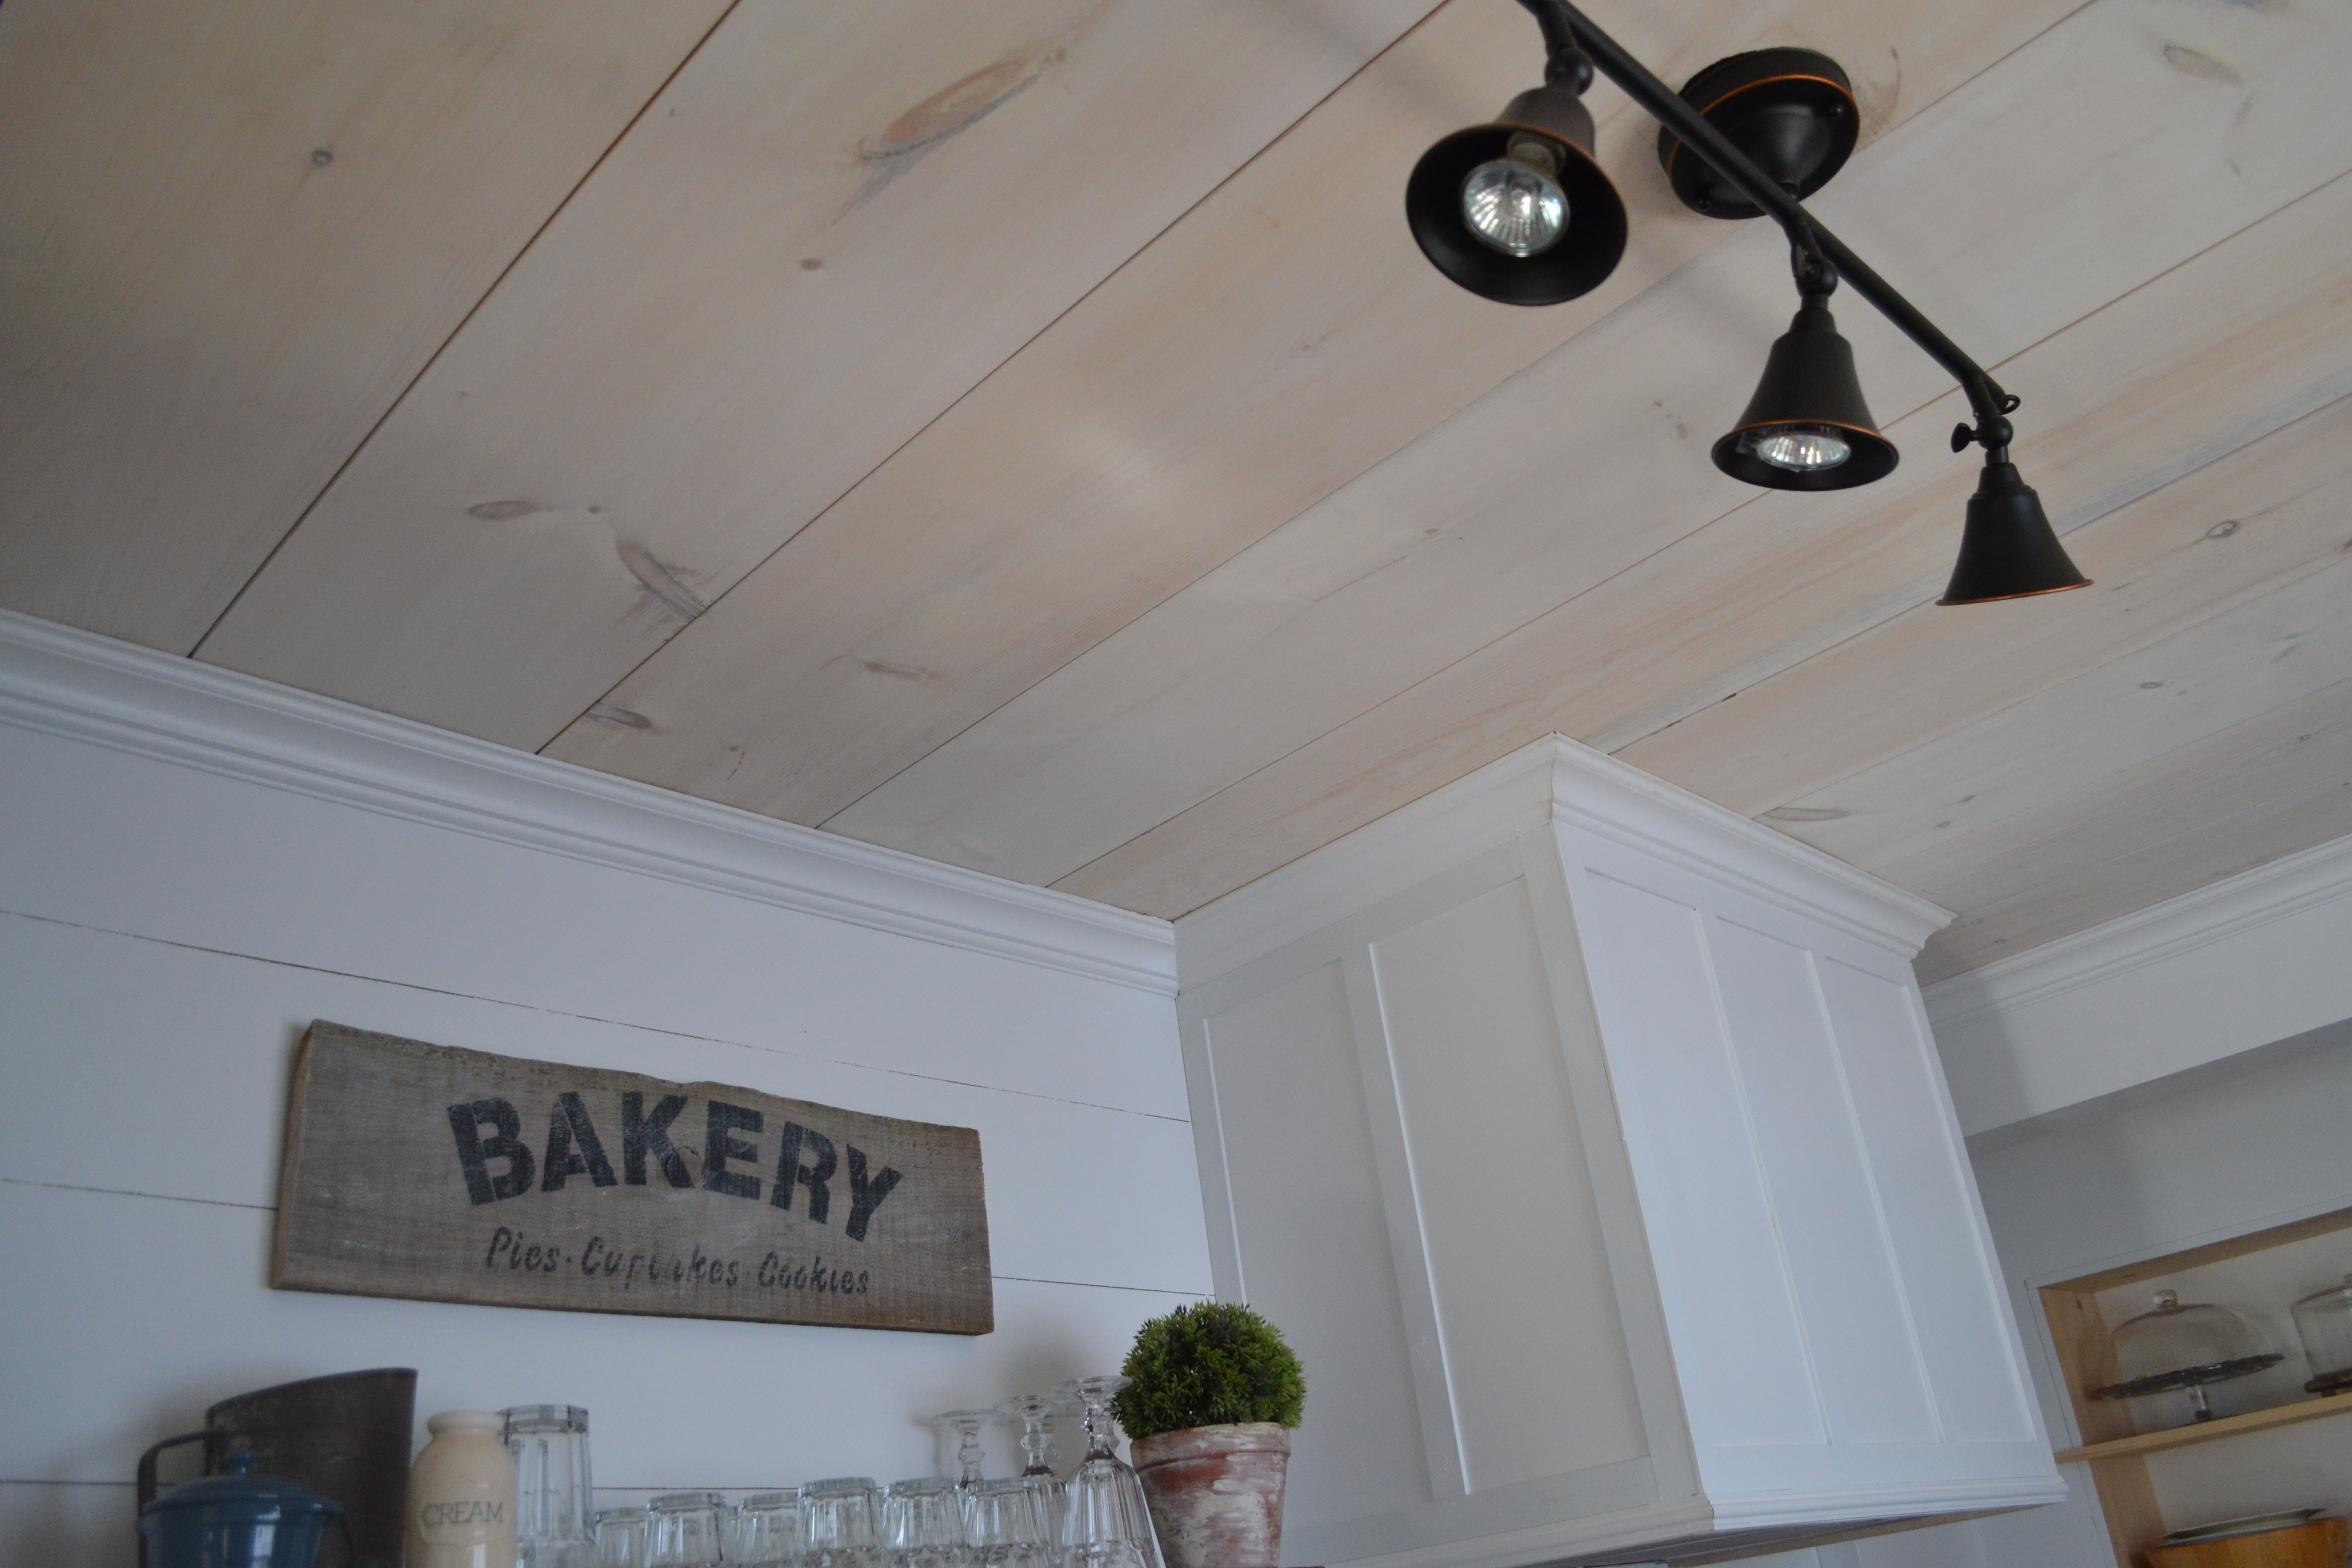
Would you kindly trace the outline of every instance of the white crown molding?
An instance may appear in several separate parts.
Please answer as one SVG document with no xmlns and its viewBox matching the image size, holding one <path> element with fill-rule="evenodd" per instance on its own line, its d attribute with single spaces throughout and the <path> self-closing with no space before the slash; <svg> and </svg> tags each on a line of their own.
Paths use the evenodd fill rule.
<svg viewBox="0 0 2352 1568">
<path fill-rule="evenodd" d="M 2334 900 L 2352 897 L 2352 835 L 2289 856 L 2101 925 L 1937 983 L 1922 991 L 1931 1021 L 1939 1032 L 1956 1029 L 1988 1013 L 2046 1001 L 2168 962 L 2277 921 L 2291 918 Z"/>
<path fill-rule="evenodd" d="M 1951 914 L 1817 850 L 1563 736 L 1539 740 L 1181 918 L 1175 924 L 1178 973 L 1188 990 L 1411 887 L 1547 821 L 1578 828 L 1729 880 L 1747 891 L 1909 958 Z"/>
<path fill-rule="evenodd" d="M 1170 923 L 1066 894 L 964 870 L 385 715 L 232 671 L 0 610 L 0 722 L 289 792 L 880 931 L 1169 995 L 1175 991 L 1174 942 Z"/>
</svg>

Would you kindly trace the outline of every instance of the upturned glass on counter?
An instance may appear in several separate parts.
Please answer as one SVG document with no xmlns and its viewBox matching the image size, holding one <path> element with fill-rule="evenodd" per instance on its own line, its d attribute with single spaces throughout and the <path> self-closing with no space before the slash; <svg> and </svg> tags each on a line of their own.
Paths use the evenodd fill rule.
<svg viewBox="0 0 2352 1568">
<path fill-rule="evenodd" d="M 510 1407 L 503 1411 L 506 1442 L 517 1463 L 517 1536 L 520 1568 L 593 1568 L 597 1556 L 591 1513 L 593 1486 L 588 1441 L 588 1411 L 573 1405 L 542 1405 Z"/>
</svg>

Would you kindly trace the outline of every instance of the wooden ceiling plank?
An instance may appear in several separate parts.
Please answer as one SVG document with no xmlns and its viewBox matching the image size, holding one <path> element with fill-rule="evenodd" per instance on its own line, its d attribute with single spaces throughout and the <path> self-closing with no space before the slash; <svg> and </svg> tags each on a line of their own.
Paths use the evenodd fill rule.
<svg viewBox="0 0 2352 1568">
<path fill-rule="evenodd" d="M 2307 528 L 2330 539 L 2321 546 L 2326 565 L 1970 722 L 1964 723 L 1795 802 L 1810 820 L 1780 819 L 1775 826 L 1854 865 L 1884 874 L 2011 817 L 2028 816 L 2255 715 L 2290 705 L 2337 682 L 2352 664 L 2352 451 L 2309 454 L 2326 475 L 2305 509 Z"/>
<path fill-rule="evenodd" d="M 1582 335 L 1490 397 L 1143 617 L 825 824 L 835 831 L 1028 880 L 1049 882 L 1739 507 L 1757 493 L 1718 474 L 1703 455 L 1710 433 L 1732 424 L 1769 342 L 1791 309 L 1780 236 L 1760 224 Z M 2259 121 L 2141 41 L 2145 13 L 2113 3 L 2084 12 L 1877 144 L 1820 205 L 1835 226 L 1892 237 L 1875 255 L 1990 360 L 2024 349 L 2352 165 L 2352 121 L 2331 142 L 2289 110 L 2337 90 L 2301 53 L 2308 35 L 2197 15 L 2178 34 L 2231 58 L 2281 109 Z M 1841 312 L 1882 416 L 1916 407 L 1949 384 L 1939 369 L 1857 302 Z M 1939 451 L 1949 420 L 1913 438 L 1914 473 L 1965 495 L 1967 464 Z M 1822 497 L 1747 513 L 1748 526 L 1801 534 L 1819 528 Z M 2016 172 L 1970 190 L 1920 176 L 1962 155 Z M 2145 203 L 2164 199 L 2184 216 L 2116 244 L 2107 237 Z M 1885 485 L 1844 504 L 1884 508 Z M 2042 409 L 2041 387 L 2014 380 Z"/>
<path fill-rule="evenodd" d="M 1761 499 L 1264 768 L 1056 883 L 1065 889 L 1168 916 L 1182 913 L 1538 736 L 1556 730 L 1591 741 L 1648 719 L 1651 731 L 1932 598 L 1949 567 L 1960 494 L 1929 460 L 1862 491 Z M 2002 374 L 2032 391 L 2041 416 L 2021 455 L 2063 521 L 2082 514 L 2071 498 L 2126 498 L 2156 490 L 2192 462 L 2260 437 L 2345 393 L 2352 336 L 2339 238 L 2352 220 L 2352 179 L 2340 180 L 2022 354 Z M 2063 637 L 2029 627 L 2079 622 L 2085 595 L 1929 613 L 2002 644 Z M 1955 394 L 1894 427 L 1896 441 L 1927 449 L 1962 409 Z M 1867 735 L 1877 720 L 1865 712 L 1852 720 Z M 1991 619 L 2012 623 L 2006 635 L 1984 630 Z"/>
<path fill-rule="evenodd" d="M 206 659 L 510 744 L 538 749 L 866 474 L 1424 13 L 1434 0 L 1319 0 L 1278 7 L 1235 0 L 1175 6 L 1139 0 L 1011 0 L 973 7 L 887 0 L 866 5 L 752 5 L 735 11 L 469 322 L 198 651 Z M 924 582 L 940 547 L 920 542 L 847 568 Z M 818 561 L 858 543 L 819 538 L 797 553 Z M 868 681 L 921 679 L 882 661 Z"/>
<path fill-rule="evenodd" d="M 467 0 L 358 5 L 267 0 L 220 7 L 157 0 L 0 7 L 0 605 L 175 652 L 188 652 L 397 396 L 724 9 L 726 0 L 521 0 L 488 10 Z"/>
<path fill-rule="evenodd" d="M 2098 785 L 1926 853 L 1898 868 L 1906 886 L 1937 889 L 1932 896 L 1959 900 L 1968 911 L 1929 943 L 1917 966 L 1926 984 L 2047 942 L 2352 831 L 2352 682 L 2345 680 L 2102 781 Z"/>
<path fill-rule="evenodd" d="M 1878 781 L 1904 769 L 1904 759 L 2068 682 L 2140 653 L 2345 560 L 2352 531 L 2352 388 L 2334 404 L 2072 534 L 2071 548 L 2102 563 L 2103 578 L 2071 616 L 2000 615 L 1996 630 L 1924 605 L 1754 687 L 1686 724 L 1731 711 L 1740 740 L 1776 728 L 1754 785 L 1720 763 L 1721 751 L 1678 737 L 1679 725 L 1619 753 L 1640 767 L 1676 769 L 1675 777 L 1724 805 L 1803 835 L 1806 824 L 1844 820 L 1857 809 L 1832 798 L 1878 799 Z M 1982 763 L 1925 784 L 1929 797 L 1983 789 L 2020 758 L 1987 751 Z M 1880 828 L 1858 827 L 1833 853 L 1868 854 Z M 1656 742 L 1675 738 L 1664 758 Z"/>
<path fill-rule="evenodd" d="M 611 695 L 646 727 L 583 721 L 548 748 L 551 754 L 794 819 L 821 821 L 1732 231 L 1672 208 L 1655 170 L 1654 129 L 1610 89 L 1595 89 L 1604 154 L 1641 208 L 1626 262 L 1603 290 L 1556 311 L 1526 312 L 1476 300 L 1439 279 L 1414 248 L 1397 210 L 1402 176 L 1434 133 L 1487 114 L 1531 69 L 1525 17 L 1502 5 L 1452 5 L 1395 47 L 932 426 Z M 1948 9 L 1914 0 L 1759 5 L 1709 4 L 1625 17 L 1630 40 L 1673 76 L 1727 48 L 1789 37 L 1837 50 L 1864 82 L 1872 123 L 1901 118 L 2039 31 L 2073 0 L 2011 0 L 1958 25 Z"/>
</svg>

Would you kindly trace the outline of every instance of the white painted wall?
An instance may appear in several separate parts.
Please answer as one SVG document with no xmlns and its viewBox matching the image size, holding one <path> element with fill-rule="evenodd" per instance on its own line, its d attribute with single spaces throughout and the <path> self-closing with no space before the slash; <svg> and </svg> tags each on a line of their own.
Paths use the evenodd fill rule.
<svg viewBox="0 0 2352 1568">
<path fill-rule="evenodd" d="M 131 1560 L 130 1471 L 146 1442 L 195 1426 L 212 1399 L 297 1376 L 387 1363 L 420 1368 L 419 1410 L 561 1400 L 588 1406 L 602 1489 L 758 1488 L 850 1472 L 905 1477 L 940 1467 L 924 1417 L 1115 1365 L 1141 1319 L 1212 1290 L 1174 1021 L 1172 942 L 1166 925 L 766 822 L 15 617 L 0 616 L 0 1561 L 69 1568 Z M 977 1127 L 986 1163 L 998 1329 L 979 1338 L 532 1311 L 269 1291 L 265 1282 L 287 1079 L 295 1042 L 312 1017 L 483 1050 L 730 1083 L 878 1113 Z"/>
<path fill-rule="evenodd" d="M 1971 1136 L 2026 1122 L 2352 1017 L 2352 837 L 2346 837 L 1926 989 L 1925 996 L 1962 1126 Z"/>
<path fill-rule="evenodd" d="M 2241 1057 L 2232 1074 L 2204 1073 L 2146 1087 L 2119 1104 L 1976 1154 L 1979 1182 L 2036 1364 L 2037 1381 L 2052 1431 L 2079 1442 L 2039 1321 L 2035 1286 L 2352 1205 L 2352 1027 L 2336 1026 Z M 2178 1451 L 2152 1459 L 2149 1472 L 2168 1526 L 2178 1528 L 2275 1508 L 2315 1505 L 2352 1510 L 2352 1429 L 2335 1420 Z M 2068 1467 L 2085 1540 L 2098 1524 L 2085 1466 Z M 2102 1568 L 2111 1561 L 2102 1538 L 2070 1555 L 2048 1557 L 2052 1568 Z M 2241 1267 L 2242 1287 L 2284 1298 L 2324 1283 L 2258 1280 L 2262 1270 Z M 2271 1331 L 2293 1341 L 2283 1300 L 2232 1301 L 2270 1321 Z M 2336 1273 L 2352 1270 L 2352 1244 L 2336 1238 Z"/>
<path fill-rule="evenodd" d="M 2352 838 L 2344 838 L 1930 988 L 1925 994 L 2006 1280 L 2024 1331 L 2047 1424 L 2063 1443 L 2078 1442 L 2040 1313 L 2037 1286 L 2350 1205 L 2352 1201 Z M 2352 1511 L 2352 1429 L 2326 1422 L 2159 1455 L 2149 1468 L 2166 1520 L 2175 1528 L 2273 1508 L 2315 1505 Z M 1987 1568 L 2028 1561 L 2042 1568 L 2110 1568 L 2112 1558 L 2085 1466 L 2068 1467 L 2069 1501 L 2029 1513 L 1861 1543 L 1862 1568 Z M 2241 1281 L 2275 1296 L 2273 1331 L 2291 1340 L 2283 1298 L 2323 1283 L 2312 1265 L 2310 1283 Z"/>
</svg>

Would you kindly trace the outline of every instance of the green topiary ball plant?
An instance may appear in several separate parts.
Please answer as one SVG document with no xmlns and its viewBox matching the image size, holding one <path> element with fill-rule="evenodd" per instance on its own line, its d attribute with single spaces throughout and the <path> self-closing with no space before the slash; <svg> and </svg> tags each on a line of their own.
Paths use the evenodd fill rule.
<svg viewBox="0 0 2352 1568">
<path fill-rule="evenodd" d="M 1270 1422 L 1295 1428 L 1302 1421 L 1305 1392 L 1301 1364 L 1276 1328 L 1244 1305 L 1202 1301 L 1143 1323 L 1122 1369 L 1132 1383 L 1114 1399 L 1113 1412 L 1131 1440 L 1204 1426 Z"/>
</svg>

